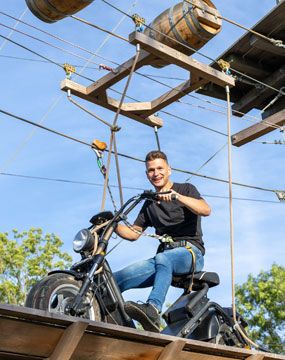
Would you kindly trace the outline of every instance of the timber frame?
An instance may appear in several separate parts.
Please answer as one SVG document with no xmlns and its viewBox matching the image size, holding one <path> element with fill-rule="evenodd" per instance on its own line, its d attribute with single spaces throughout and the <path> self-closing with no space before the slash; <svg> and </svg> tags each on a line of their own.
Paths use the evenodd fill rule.
<svg viewBox="0 0 285 360">
<path fill-rule="evenodd" d="M 268 133 L 285 124 L 285 47 L 285 0 L 278 3 L 266 16 L 253 26 L 252 30 L 268 37 L 282 42 L 283 46 L 277 46 L 270 42 L 248 31 L 229 48 L 214 61 L 210 66 L 217 69 L 217 60 L 222 59 L 230 63 L 231 70 L 237 75 L 236 85 L 231 91 L 232 110 L 234 115 L 240 117 L 247 113 L 253 109 L 261 110 L 262 120 L 256 124 L 242 130 L 232 136 L 232 144 L 238 147 L 250 142 Z M 225 95 L 221 88 L 212 83 L 208 83 L 196 92 L 201 94 L 220 99 L 225 100 Z M 254 78 L 282 92 L 278 93 L 271 88 L 263 86 L 235 73 L 235 70 Z"/>
<path fill-rule="evenodd" d="M 134 68 L 136 70 L 146 65 L 151 65 L 154 60 L 158 58 L 162 59 L 170 64 L 174 64 L 190 72 L 189 80 L 183 82 L 179 85 L 155 99 L 145 102 L 124 102 L 120 108 L 120 113 L 125 116 L 149 126 L 154 127 L 159 127 L 163 126 L 163 122 L 155 113 L 189 93 L 198 89 L 202 86 L 210 82 L 222 87 L 235 85 L 234 78 L 207 65 L 201 63 L 184 54 L 145 35 L 139 32 L 132 32 L 129 37 L 129 42 L 134 45 L 141 48 L 139 56 Z M 90 85 L 86 87 L 68 79 L 63 80 L 61 84 L 61 90 L 66 91 L 70 90 L 71 94 L 106 108 L 114 112 L 118 111 L 120 102 L 108 96 L 107 90 L 112 86 L 129 75 L 133 66 L 135 57 L 132 57 L 111 72 Z"/>
</svg>

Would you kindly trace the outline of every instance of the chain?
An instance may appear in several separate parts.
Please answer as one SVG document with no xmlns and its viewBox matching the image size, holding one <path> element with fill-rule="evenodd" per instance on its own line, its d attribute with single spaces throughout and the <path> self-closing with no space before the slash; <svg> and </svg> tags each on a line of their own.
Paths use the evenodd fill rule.
<svg viewBox="0 0 285 360">
<path fill-rule="evenodd" d="M 140 231 L 136 229 L 125 219 L 123 219 L 124 224 L 131 230 L 137 234 L 154 238 L 158 239 L 161 243 L 170 243 L 174 241 L 171 236 L 170 236 L 166 234 L 162 235 L 152 234 L 141 231 Z"/>
</svg>

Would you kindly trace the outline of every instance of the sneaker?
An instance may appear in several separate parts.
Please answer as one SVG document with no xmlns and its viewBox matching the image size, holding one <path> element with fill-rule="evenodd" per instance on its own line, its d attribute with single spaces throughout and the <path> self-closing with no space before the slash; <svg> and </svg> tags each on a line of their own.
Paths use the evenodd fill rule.
<svg viewBox="0 0 285 360">
<path fill-rule="evenodd" d="M 159 332 L 160 332 L 160 318 L 158 310 L 151 304 L 149 303 L 144 304 L 140 304 L 130 301 L 125 303 L 124 308 L 127 314 L 133 319 L 139 322 L 146 331 Z"/>
</svg>

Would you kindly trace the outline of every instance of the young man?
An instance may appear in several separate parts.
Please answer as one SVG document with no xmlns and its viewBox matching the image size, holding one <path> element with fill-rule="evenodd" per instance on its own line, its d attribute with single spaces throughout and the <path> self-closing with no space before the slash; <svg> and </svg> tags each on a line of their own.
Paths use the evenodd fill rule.
<svg viewBox="0 0 285 360">
<path fill-rule="evenodd" d="M 146 228 L 150 226 L 154 227 L 157 235 L 167 235 L 174 239 L 174 243 L 161 243 L 159 251 L 154 258 L 138 262 L 114 273 L 115 278 L 122 292 L 134 288 L 143 288 L 153 286 L 146 304 L 138 304 L 130 301 L 125 304 L 125 310 L 130 317 L 140 322 L 145 330 L 154 331 L 159 331 L 160 318 L 159 314 L 162 308 L 168 290 L 171 284 L 173 274 L 189 274 L 192 267 L 192 255 L 189 248 L 195 253 L 196 272 L 201 271 L 204 264 L 203 256 L 205 252 L 201 227 L 201 216 L 210 216 L 211 209 L 194 186 L 188 183 L 182 184 L 174 183 L 170 180 L 171 170 L 166 155 L 160 151 L 152 151 L 146 155 L 146 174 L 149 180 L 154 187 L 156 192 L 163 192 L 170 191 L 170 193 L 159 196 L 158 201 L 145 201 L 133 226 L 136 231 L 124 225 L 119 224 L 116 231 L 120 237 L 134 242 Z"/>
</svg>

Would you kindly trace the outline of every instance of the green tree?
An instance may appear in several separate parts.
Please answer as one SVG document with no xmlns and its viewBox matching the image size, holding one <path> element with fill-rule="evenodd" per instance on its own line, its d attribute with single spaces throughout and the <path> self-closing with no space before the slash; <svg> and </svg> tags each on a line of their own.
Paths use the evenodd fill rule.
<svg viewBox="0 0 285 360">
<path fill-rule="evenodd" d="M 49 270 L 56 269 L 62 269 L 70 266 L 72 258 L 66 253 L 61 251 L 63 243 L 58 236 L 51 234 L 43 234 L 42 229 L 36 228 L 32 228 L 21 233 L 14 229 L 11 237 L 8 233 L 0 233 L 0 302 L 12 304 L 23 305 L 25 300 L 26 295 L 32 286 L 36 282 L 46 275 Z"/>
<path fill-rule="evenodd" d="M 248 332 L 250 337 L 257 343 L 266 347 L 271 351 L 277 353 L 284 353 L 285 333 L 285 268 L 274 263 L 269 271 L 262 271 L 255 277 L 250 274 L 247 280 L 244 284 L 236 286 L 237 306 L 238 311 L 245 317 L 249 324 L 249 328 Z"/>
</svg>

